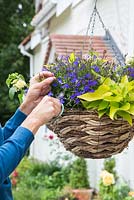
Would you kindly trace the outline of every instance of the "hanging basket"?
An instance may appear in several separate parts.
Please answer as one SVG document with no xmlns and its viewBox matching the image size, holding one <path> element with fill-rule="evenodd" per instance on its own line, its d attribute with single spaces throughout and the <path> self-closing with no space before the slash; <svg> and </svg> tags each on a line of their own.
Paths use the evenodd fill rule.
<svg viewBox="0 0 134 200">
<path fill-rule="evenodd" d="M 134 132 L 134 126 L 130 126 L 127 122 L 122 119 L 112 120 L 108 117 L 107 116 L 103 117 L 99 120 L 98 115 L 95 111 L 73 110 L 66 110 L 63 114 L 63 116 L 52 122 L 48 123 L 48 128 L 52 130 L 56 133 L 66 149 L 70 151 L 76 155 L 81 157 L 88 158 L 98 159 L 110 157 L 123 151 L 128 145 L 129 141 L 133 138 Z"/>
<path fill-rule="evenodd" d="M 88 111 L 86 110 L 81 110 L 73 109 L 71 110 L 65 110 L 62 116 L 56 120 L 49 123 L 47 127 L 57 134 L 60 140 L 63 144 L 66 149 L 70 151 L 76 155 L 81 157 L 88 158 L 98 159 L 110 157 L 123 151 L 128 145 L 129 141 L 133 138 L 134 132 L 134 126 L 130 126 L 128 122 L 123 120 L 121 117 L 115 120 L 111 120 L 108 116 L 104 116 L 99 119 L 97 111 L 93 110 Z M 91 34 L 90 41 L 89 50 L 93 51 L 93 37 L 95 24 L 96 20 L 96 16 L 98 16 L 100 23 L 101 21 L 102 26 L 106 33 L 107 39 L 110 40 L 110 36 L 106 28 L 96 7 L 97 0 L 95 2 L 95 6 L 91 15 L 88 26 L 86 35 L 87 37 L 89 32 L 91 28 Z M 69 68 L 68 72 L 64 69 L 72 62 L 74 64 L 75 59 L 75 55 L 74 54 L 69 57 L 69 62 L 62 62 L 62 58 L 58 64 L 52 66 L 52 70 L 54 66 L 62 67 L 64 75 L 65 75 L 73 69 Z M 115 72 L 108 74 L 109 67 L 107 62 L 105 63 L 101 62 L 105 68 L 104 72 L 101 76 L 106 78 L 108 77 L 112 79 L 110 76 L 113 76 Z M 84 64 L 85 66 L 85 61 L 78 64 L 78 59 L 75 64 L 77 67 L 77 72 L 82 71 L 81 65 Z M 57 68 L 54 74 L 58 74 L 59 77 L 63 79 L 62 83 L 65 82 L 64 77 L 62 73 L 58 73 L 60 68 Z M 117 56 L 117 53 L 111 44 L 111 47 L 119 64 L 121 64 L 120 60 Z M 58 85 L 54 91 L 56 91 L 56 95 L 59 94 Z M 70 93 L 66 93 L 65 100 L 69 98 Z M 88 63 L 86 66 L 90 67 L 91 71 L 94 69 L 89 65 L 92 63 Z M 72 82 L 74 85 L 70 90 L 72 90 L 71 96 L 74 90 L 75 84 Z M 83 50 L 86 42 L 83 40 Z M 116 66 L 110 65 L 110 69 L 114 68 Z M 65 89 L 67 92 L 67 84 Z M 69 102 L 65 102 L 65 107 L 67 103 Z M 93 75 L 97 73 L 96 71 Z M 73 79 L 71 75 L 71 80 Z M 85 85 L 87 83 L 82 83 Z M 63 84 L 61 88 L 63 89 Z M 94 63 L 94 57 L 93 60 Z M 114 64 L 114 62 L 111 63 Z M 88 79 L 89 78 L 83 78 Z M 76 95 L 79 96 L 79 94 Z"/>
</svg>

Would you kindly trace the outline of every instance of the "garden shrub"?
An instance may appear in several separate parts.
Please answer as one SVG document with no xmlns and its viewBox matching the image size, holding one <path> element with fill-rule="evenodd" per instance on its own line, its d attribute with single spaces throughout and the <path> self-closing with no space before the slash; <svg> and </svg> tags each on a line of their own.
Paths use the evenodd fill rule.
<svg viewBox="0 0 134 200">
<path fill-rule="evenodd" d="M 65 186 L 69 185 L 70 180 L 69 176 L 71 172 L 72 166 L 71 164 L 66 165 L 68 166 L 63 166 L 59 165 L 58 161 L 53 161 L 49 163 L 45 163 L 39 162 L 35 160 L 25 157 L 15 171 L 16 172 L 11 175 L 11 180 L 13 184 L 14 181 L 13 188 L 13 192 L 14 200 L 29 200 L 57 200 L 62 199 L 63 196 L 68 196 L 68 200 L 74 200 L 74 198 L 68 194 L 64 193 L 63 191 Z M 80 179 L 79 182 L 81 181 Z"/>
<path fill-rule="evenodd" d="M 69 175 L 70 181 L 70 186 L 75 189 L 80 188 L 87 188 L 91 187 L 89 185 L 89 181 L 88 176 L 86 163 L 85 159 L 81 158 L 79 158 L 75 160 L 72 165 L 70 176 Z"/>
<path fill-rule="evenodd" d="M 101 200 L 126 200 L 126 196 L 127 197 L 130 190 L 130 188 L 128 184 L 124 181 L 120 181 L 116 171 L 115 169 L 116 163 L 114 158 L 107 158 L 109 159 L 105 159 L 104 164 L 104 168 L 102 172 L 100 181 L 99 186 L 99 195 Z"/>
</svg>

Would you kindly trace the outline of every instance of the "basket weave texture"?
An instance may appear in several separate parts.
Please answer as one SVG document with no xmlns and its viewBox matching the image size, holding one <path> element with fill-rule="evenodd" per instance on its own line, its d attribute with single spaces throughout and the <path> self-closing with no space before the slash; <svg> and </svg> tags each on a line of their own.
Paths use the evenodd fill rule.
<svg viewBox="0 0 134 200">
<path fill-rule="evenodd" d="M 48 123 L 48 128 L 55 132 L 58 136 L 60 140 L 63 144 L 66 149 L 70 151 L 76 155 L 81 157 L 88 158 L 98 159 L 110 157 L 123 151 L 128 145 L 129 141 L 133 138 L 134 132 L 134 126 L 130 126 L 127 122 L 120 118 L 116 120 L 112 120 L 108 117 L 106 116 L 99 119 L 98 115 L 95 111 L 91 111 L 67 110 L 63 113 L 63 116 L 52 122 Z"/>
</svg>

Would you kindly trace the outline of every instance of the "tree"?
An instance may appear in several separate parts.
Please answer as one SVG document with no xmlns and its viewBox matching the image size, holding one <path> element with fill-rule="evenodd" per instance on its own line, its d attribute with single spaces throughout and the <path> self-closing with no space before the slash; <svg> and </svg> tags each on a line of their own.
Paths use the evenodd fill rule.
<svg viewBox="0 0 134 200">
<path fill-rule="evenodd" d="M 31 20 L 34 14 L 34 4 L 33 0 L 20 0 L 10 1 L 10 5 L 8 0 L 0 0 L 0 6 L 1 10 L 0 15 L 0 65 L 0 121 L 3 125 L 7 120 L 14 112 L 18 106 L 18 102 L 12 102 L 9 100 L 8 93 L 8 89 L 5 82 L 7 78 L 9 73 L 16 72 L 23 74 L 27 81 L 29 78 L 29 60 L 27 57 L 23 57 L 20 53 L 18 47 L 18 46 L 25 37 L 32 31 L 32 27 L 30 25 Z"/>
<path fill-rule="evenodd" d="M 70 186 L 75 189 L 80 188 L 87 188 L 91 187 L 89 185 L 89 180 L 88 175 L 86 162 L 84 158 L 79 158 L 77 159 L 73 162 L 72 167 L 70 174 Z"/>
</svg>

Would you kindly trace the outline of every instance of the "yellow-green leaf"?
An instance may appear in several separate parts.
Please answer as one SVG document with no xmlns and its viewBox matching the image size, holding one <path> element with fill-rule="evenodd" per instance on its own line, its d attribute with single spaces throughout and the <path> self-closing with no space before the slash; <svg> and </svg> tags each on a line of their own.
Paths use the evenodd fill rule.
<svg viewBox="0 0 134 200">
<path fill-rule="evenodd" d="M 69 62 L 72 63 L 74 62 L 76 58 L 75 59 L 75 54 L 73 53 L 71 53 L 69 58 Z"/>
<path fill-rule="evenodd" d="M 121 83 L 125 84 L 128 83 L 128 79 L 127 75 L 126 75 L 122 77 L 121 82 Z"/>
<path fill-rule="evenodd" d="M 78 98 L 88 101 L 93 101 L 97 100 L 102 99 L 106 96 L 110 96 L 113 94 L 110 92 L 109 91 L 110 88 L 109 87 L 105 85 L 101 85 L 95 92 L 91 93 L 86 93 L 82 95 L 78 96 Z"/>
<path fill-rule="evenodd" d="M 110 107 L 110 111 L 109 115 L 112 120 L 113 120 L 115 115 L 119 108 L 117 107 L 112 106 Z"/>
<path fill-rule="evenodd" d="M 130 108 L 130 103 L 127 102 L 127 103 L 120 107 L 119 110 L 126 111 L 128 111 Z"/>
<path fill-rule="evenodd" d="M 128 121 L 128 122 L 132 127 L 132 119 L 131 115 L 127 112 L 123 111 L 118 111 L 118 115 L 122 117 L 124 120 Z"/>
<path fill-rule="evenodd" d="M 109 103 L 108 102 L 103 100 L 99 105 L 98 111 L 102 110 L 107 108 Z"/>
<path fill-rule="evenodd" d="M 134 104 L 131 104 L 130 107 L 131 108 L 127 111 L 131 114 L 134 115 Z"/>
<path fill-rule="evenodd" d="M 122 96 L 108 96 L 110 97 L 105 97 L 104 100 L 107 101 L 112 102 L 112 101 L 116 102 L 120 102 L 123 98 Z"/>
<path fill-rule="evenodd" d="M 100 119 L 106 112 L 105 108 L 104 110 L 99 110 L 98 113 Z"/>
</svg>

